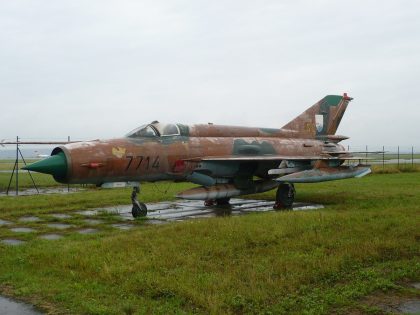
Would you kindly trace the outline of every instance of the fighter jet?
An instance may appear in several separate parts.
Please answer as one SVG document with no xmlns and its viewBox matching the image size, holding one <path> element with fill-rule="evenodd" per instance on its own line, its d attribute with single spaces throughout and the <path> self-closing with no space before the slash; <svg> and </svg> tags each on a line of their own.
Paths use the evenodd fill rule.
<svg viewBox="0 0 420 315">
<path fill-rule="evenodd" d="M 146 216 L 147 206 L 137 199 L 141 182 L 172 181 L 188 181 L 200 186 L 179 193 L 176 197 L 194 200 L 203 200 L 206 206 L 228 204 L 231 197 L 268 191 L 277 188 L 274 209 L 291 208 L 295 197 L 295 183 L 312 183 L 365 176 L 371 171 L 369 166 L 352 163 L 344 164 L 348 160 L 359 160 L 338 143 L 349 138 L 335 134 L 351 99 L 345 95 L 328 95 L 280 129 L 203 124 L 191 125 L 154 122 L 142 126 L 130 132 L 122 138 L 72 143 L 56 147 L 52 152 L 50 157 L 27 166 L 26 170 L 50 174 L 60 183 L 75 184 L 93 184 L 104 187 L 120 186 L 123 182 L 133 187 L 131 196 L 133 217 Z"/>
</svg>

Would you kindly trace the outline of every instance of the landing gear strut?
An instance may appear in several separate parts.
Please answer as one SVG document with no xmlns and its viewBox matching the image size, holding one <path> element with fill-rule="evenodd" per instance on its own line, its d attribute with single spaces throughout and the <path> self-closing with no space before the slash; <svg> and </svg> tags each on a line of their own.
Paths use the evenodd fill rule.
<svg viewBox="0 0 420 315">
<path fill-rule="evenodd" d="M 284 184 L 280 184 L 277 190 L 276 197 L 276 202 L 273 207 L 273 208 L 277 210 L 282 209 L 291 209 L 294 201 L 295 195 L 295 189 L 293 184 L 282 183 Z"/>
<path fill-rule="evenodd" d="M 132 211 L 132 215 L 134 218 L 141 217 L 145 217 L 147 214 L 147 208 L 145 204 L 138 201 L 137 199 L 137 195 L 140 191 L 140 188 L 136 186 L 132 188 L 134 189 L 133 190 L 131 195 L 132 205 L 133 203 Z"/>
</svg>

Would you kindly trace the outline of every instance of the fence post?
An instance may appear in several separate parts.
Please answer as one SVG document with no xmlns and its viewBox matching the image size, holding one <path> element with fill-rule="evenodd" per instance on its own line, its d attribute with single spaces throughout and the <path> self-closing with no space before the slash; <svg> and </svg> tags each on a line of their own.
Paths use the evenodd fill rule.
<svg viewBox="0 0 420 315">
<path fill-rule="evenodd" d="M 397 156 L 398 162 L 398 171 L 400 168 L 400 147 L 398 146 Z"/>
<path fill-rule="evenodd" d="M 17 135 L 16 140 L 16 195 L 18 195 L 19 185 L 19 152 L 19 138 Z"/>
<path fill-rule="evenodd" d="M 368 163 L 367 161 L 368 157 L 368 145 L 366 145 L 366 149 L 365 156 L 366 156 L 365 165 L 369 164 Z"/>
<path fill-rule="evenodd" d="M 385 168 L 385 146 L 383 146 L 382 155 L 383 159 L 382 163 L 383 165 L 383 172 Z"/>
<path fill-rule="evenodd" d="M 412 146 L 412 168 L 414 168 L 414 146 Z"/>
<path fill-rule="evenodd" d="M 67 187 L 69 193 L 70 191 L 70 184 L 67 184 Z M 68 136 L 68 142 L 70 142 L 70 136 Z"/>
</svg>

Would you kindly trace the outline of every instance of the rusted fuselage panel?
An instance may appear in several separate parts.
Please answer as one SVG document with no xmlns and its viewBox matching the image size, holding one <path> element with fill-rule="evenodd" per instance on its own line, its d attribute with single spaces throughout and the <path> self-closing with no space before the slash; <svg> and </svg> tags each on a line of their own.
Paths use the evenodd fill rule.
<svg viewBox="0 0 420 315">
<path fill-rule="evenodd" d="M 185 126 L 188 131 L 188 136 L 193 137 L 260 137 L 265 138 L 269 137 L 282 138 L 296 138 L 301 137 L 302 134 L 296 130 L 269 128 L 248 127 L 240 126 L 216 125 L 210 124 L 197 124 L 189 126 Z"/>
<path fill-rule="evenodd" d="M 191 160 L 196 158 L 209 157 L 262 156 L 263 157 L 279 155 L 284 156 L 299 156 L 303 157 L 318 156 L 325 150 L 323 141 L 311 139 L 300 139 L 265 137 L 195 137 L 170 136 L 166 137 L 140 138 L 125 138 L 101 141 L 82 142 L 65 145 L 54 149 L 53 154 L 63 151 L 68 163 L 67 175 L 62 178 L 54 178 L 58 181 L 65 183 L 86 183 L 101 184 L 105 182 L 132 181 L 155 181 L 173 179 L 184 179 L 196 169 L 201 167 L 200 162 L 192 163 L 184 163 L 185 160 Z M 342 146 L 334 144 L 334 148 L 328 149 L 340 151 L 345 150 Z M 262 173 L 272 167 L 271 163 Z M 242 163 L 250 163 L 246 161 Z"/>
</svg>

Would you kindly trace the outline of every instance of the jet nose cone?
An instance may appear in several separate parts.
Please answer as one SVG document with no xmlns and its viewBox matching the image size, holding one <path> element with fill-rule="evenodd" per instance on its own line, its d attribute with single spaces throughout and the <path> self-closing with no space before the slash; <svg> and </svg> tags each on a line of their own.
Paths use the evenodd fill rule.
<svg viewBox="0 0 420 315">
<path fill-rule="evenodd" d="M 51 156 L 45 159 L 26 166 L 21 169 L 43 173 L 50 174 L 58 178 L 62 178 L 66 176 L 67 170 L 67 161 L 65 156 L 63 152 Z"/>
</svg>

